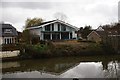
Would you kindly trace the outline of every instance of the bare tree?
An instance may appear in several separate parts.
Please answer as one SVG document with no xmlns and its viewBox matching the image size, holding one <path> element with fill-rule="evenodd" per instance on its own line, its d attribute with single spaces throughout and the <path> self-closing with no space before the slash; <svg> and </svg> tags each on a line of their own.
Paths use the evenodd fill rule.
<svg viewBox="0 0 120 80">
<path fill-rule="evenodd" d="M 55 19 L 60 19 L 58 20 L 66 21 L 67 20 L 67 16 L 63 13 L 62 12 L 58 12 L 54 14 Z"/>
</svg>

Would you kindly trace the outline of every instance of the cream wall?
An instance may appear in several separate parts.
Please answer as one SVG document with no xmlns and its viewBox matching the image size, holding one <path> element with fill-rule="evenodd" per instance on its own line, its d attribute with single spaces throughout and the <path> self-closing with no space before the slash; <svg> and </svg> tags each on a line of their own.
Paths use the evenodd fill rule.
<svg viewBox="0 0 120 80">
<path fill-rule="evenodd" d="M 3 39 L 4 38 L 0 37 L 0 46 L 3 42 Z"/>
<path fill-rule="evenodd" d="M 88 40 L 98 42 L 102 41 L 101 40 L 100 36 L 98 35 L 94 32 L 93 32 L 88 36 Z"/>
</svg>

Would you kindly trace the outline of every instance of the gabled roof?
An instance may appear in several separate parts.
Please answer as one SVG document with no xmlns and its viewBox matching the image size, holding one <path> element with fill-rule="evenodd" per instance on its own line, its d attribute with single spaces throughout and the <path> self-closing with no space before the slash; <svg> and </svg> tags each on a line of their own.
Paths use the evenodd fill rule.
<svg viewBox="0 0 120 80">
<path fill-rule="evenodd" d="M 70 24 L 63 21 L 56 19 L 58 20 L 54 20 L 41 23 L 42 24 L 38 26 L 34 26 L 26 29 L 31 29 L 40 28 L 47 25 L 58 22 L 69 26 L 77 30 L 78 30 L 78 28 Z"/>
<path fill-rule="evenodd" d="M 4 24 L 0 24 L 0 28 L 2 29 L 2 35 L 0 35 L 1 36 L 9 37 L 13 36 L 17 36 L 18 34 L 16 28 L 15 28 L 10 24 L 6 24 L 2 23 Z M 4 33 L 4 29 L 12 29 L 12 33 Z"/>
<path fill-rule="evenodd" d="M 104 37 L 105 35 L 105 31 L 96 31 L 97 35 L 98 33 L 100 37 Z"/>
<path fill-rule="evenodd" d="M 91 32 L 87 37 L 88 37 L 94 32 L 95 33 L 100 37 L 104 37 L 105 36 L 105 32 L 103 31 L 97 31 L 95 30 Z"/>
<path fill-rule="evenodd" d="M 104 29 L 100 26 L 95 30 L 98 31 L 104 31 Z"/>
</svg>

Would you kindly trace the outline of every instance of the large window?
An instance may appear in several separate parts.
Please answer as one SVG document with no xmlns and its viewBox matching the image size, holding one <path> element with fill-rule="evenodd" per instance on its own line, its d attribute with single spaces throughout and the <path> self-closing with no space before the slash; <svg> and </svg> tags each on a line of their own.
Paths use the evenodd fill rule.
<svg viewBox="0 0 120 80">
<path fill-rule="evenodd" d="M 61 39 L 60 38 L 60 34 L 58 33 L 53 33 L 52 35 L 52 39 L 55 40 Z"/>
<path fill-rule="evenodd" d="M 46 25 L 48 26 L 45 26 L 45 31 L 50 31 L 50 25 Z"/>
<path fill-rule="evenodd" d="M 7 37 L 5 38 L 4 39 L 4 44 L 9 44 L 14 43 L 14 39 L 11 37 Z"/>
<path fill-rule="evenodd" d="M 66 26 L 65 25 L 61 25 L 61 31 L 66 31 Z"/>
<path fill-rule="evenodd" d="M 50 40 L 50 34 L 44 33 L 44 39 L 46 40 Z"/>
<path fill-rule="evenodd" d="M 60 31 L 60 24 L 58 24 L 58 31 Z"/>
<path fill-rule="evenodd" d="M 52 24 L 52 31 L 54 31 L 54 24 Z"/>
</svg>

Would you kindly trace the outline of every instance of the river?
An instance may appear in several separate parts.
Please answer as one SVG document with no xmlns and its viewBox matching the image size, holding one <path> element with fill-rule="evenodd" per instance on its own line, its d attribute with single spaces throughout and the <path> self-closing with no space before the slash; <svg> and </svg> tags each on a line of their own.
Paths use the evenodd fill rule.
<svg viewBox="0 0 120 80">
<path fill-rule="evenodd" d="M 2 77 L 5 78 L 120 78 L 120 55 L 114 55 L 107 56 L 108 55 L 104 56 L 91 56 L 73 57 L 63 57 L 59 58 L 41 59 L 27 60 L 15 61 L 3 62 L 2 65 Z"/>
</svg>

